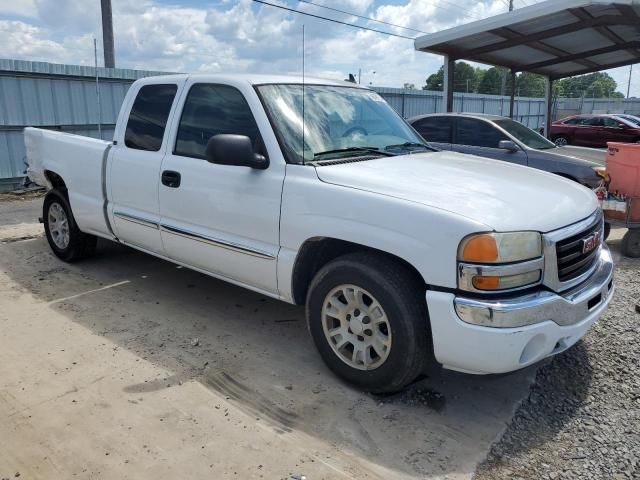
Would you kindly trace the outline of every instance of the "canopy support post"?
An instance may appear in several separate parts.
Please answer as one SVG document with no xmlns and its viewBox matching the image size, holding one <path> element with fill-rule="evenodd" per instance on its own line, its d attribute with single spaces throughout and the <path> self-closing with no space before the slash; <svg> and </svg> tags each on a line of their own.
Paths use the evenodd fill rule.
<svg viewBox="0 0 640 480">
<path fill-rule="evenodd" d="M 453 95 L 454 73 L 455 61 L 450 56 L 446 55 L 444 57 L 444 67 L 443 74 L 444 72 L 443 83 L 443 111 L 448 113 L 453 111 Z"/>
<path fill-rule="evenodd" d="M 511 80 L 511 85 L 512 85 L 510 97 L 509 116 L 512 120 L 514 116 L 514 108 L 516 89 L 516 71 L 512 69 L 510 72 Z"/>
<path fill-rule="evenodd" d="M 553 79 L 547 76 L 545 79 L 545 111 L 544 136 L 549 138 L 550 130 L 552 115 L 553 101 L 552 103 L 553 93 Z"/>
</svg>

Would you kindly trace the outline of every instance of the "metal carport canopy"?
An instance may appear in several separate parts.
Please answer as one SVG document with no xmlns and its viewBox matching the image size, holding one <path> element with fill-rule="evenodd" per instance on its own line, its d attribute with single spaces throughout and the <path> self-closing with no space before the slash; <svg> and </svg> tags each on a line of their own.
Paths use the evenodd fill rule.
<svg viewBox="0 0 640 480">
<path fill-rule="evenodd" d="M 552 80 L 604 70 L 640 62 L 640 0 L 550 0 L 507 13 L 416 38 L 414 43 L 416 50 L 445 55 L 445 111 L 451 111 L 453 104 L 453 62 L 460 59 L 510 68 L 513 77 L 516 72 L 531 72 L 547 76 L 547 97 L 548 103 L 546 125 L 549 126 L 551 89 Z"/>
</svg>

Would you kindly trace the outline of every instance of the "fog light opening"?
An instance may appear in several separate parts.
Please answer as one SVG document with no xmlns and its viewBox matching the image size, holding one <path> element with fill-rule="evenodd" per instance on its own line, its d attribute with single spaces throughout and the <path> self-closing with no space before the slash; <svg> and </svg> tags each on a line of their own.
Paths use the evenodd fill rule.
<svg viewBox="0 0 640 480">
<path fill-rule="evenodd" d="M 544 350 L 546 339 L 545 335 L 539 334 L 529 340 L 522 352 L 519 362 L 521 365 L 525 365 L 543 357 L 545 353 Z"/>
<path fill-rule="evenodd" d="M 589 311 L 591 310 L 600 304 L 602 299 L 602 295 L 598 294 L 588 301 L 587 307 Z"/>
</svg>

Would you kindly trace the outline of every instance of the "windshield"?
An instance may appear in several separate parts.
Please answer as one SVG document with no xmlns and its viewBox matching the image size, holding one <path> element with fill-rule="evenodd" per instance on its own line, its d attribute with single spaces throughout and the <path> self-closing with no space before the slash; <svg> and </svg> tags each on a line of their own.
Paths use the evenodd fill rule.
<svg viewBox="0 0 640 480">
<path fill-rule="evenodd" d="M 556 148 L 556 145 L 538 133 L 518 122 L 508 119 L 501 119 L 499 120 L 494 120 L 494 123 L 505 130 L 512 136 L 530 148 L 541 150 L 547 149 Z"/>
<path fill-rule="evenodd" d="M 405 153 L 409 151 L 431 149 L 417 133 L 376 93 L 369 90 L 351 87 L 308 85 L 304 86 L 304 106 L 303 102 L 303 86 L 299 84 L 260 85 L 258 89 L 283 145 L 289 163 L 302 163 L 315 160 L 323 160 L 347 156 L 381 155 L 390 156 L 394 150 L 398 153 Z M 304 142 L 303 139 L 303 110 L 304 112 Z"/>
</svg>

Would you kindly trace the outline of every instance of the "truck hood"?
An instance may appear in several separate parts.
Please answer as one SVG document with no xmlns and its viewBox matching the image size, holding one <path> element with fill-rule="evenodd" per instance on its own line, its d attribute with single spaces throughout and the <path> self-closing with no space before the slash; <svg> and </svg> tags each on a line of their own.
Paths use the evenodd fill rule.
<svg viewBox="0 0 640 480">
<path fill-rule="evenodd" d="M 588 189 L 574 182 L 555 175 L 530 168 L 469 155 L 441 151 L 382 158 L 342 164 L 318 166 L 316 170 L 320 180 L 328 183 L 384 195 L 447 211 L 467 218 L 497 231 L 535 230 L 545 232 L 566 226 L 589 216 L 598 207 L 595 195 Z"/>
</svg>

